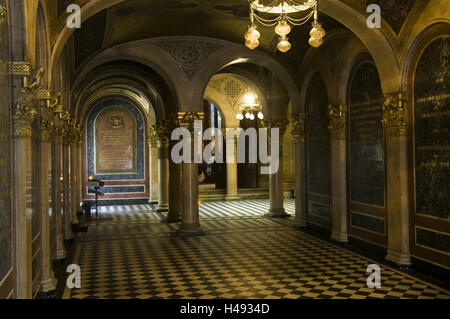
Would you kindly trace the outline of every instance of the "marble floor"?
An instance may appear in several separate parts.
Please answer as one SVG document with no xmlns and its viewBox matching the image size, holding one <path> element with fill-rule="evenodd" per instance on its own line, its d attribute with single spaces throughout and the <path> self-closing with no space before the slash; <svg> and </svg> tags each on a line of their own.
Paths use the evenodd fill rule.
<svg viewBox="0 0 450 319">
<path fill-rule="evenodd" d="M 70 290 L 66 288 L 63 298 L 127 298 L 174 298 L 178 299 L 213 298 L 249 298 L 268 299 L 291 298 L 353 298 L 357 299 L 372 298 L 450 298 L 450 292 L 387 266 L 381 265 L 381 288 L 367 288 L 367 266 L 377 262 L 292 228 L 292 218 L 280 220 L 271 220 L 262 217 L 270 205 L 266 199 L 234 202 L 205 202 L 200 205 L 201 224 L 207 235 L 202 237 L 180 238 L 173 234 L 179 224 L 164 224 L 160 222 L 165 213 L 154 213 L 147 205 L 103 207 L 100 212 L 105 221 L 91 222 L 87 233 L 79 234 L 74 260 L 81 268 L 81 288 Z M 294 200 L 286 200 L 287 213 L 294 213 Z"/>
</svg>

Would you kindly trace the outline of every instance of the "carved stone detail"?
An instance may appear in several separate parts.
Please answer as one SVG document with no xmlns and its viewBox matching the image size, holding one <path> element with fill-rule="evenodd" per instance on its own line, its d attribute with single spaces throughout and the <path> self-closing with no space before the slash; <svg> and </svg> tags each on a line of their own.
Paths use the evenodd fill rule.
<svg viewBox="0 0 450 319">
<path fill-rule="evenodd" d="M 292 117 L 292 128 L 291 132 L 293 139 L 295 143 L 305 143 L 306 129 L 306 115 L 305 113 L 301 113 L 299 114 L 294 114 Z"/>
<path fill-rule="evenodd" d="M 192 80 L 201 63 L 214 52 L 224 47 L 223 44 L 215 42 L 203 40 L 183 40 L 179 39 L 175 40 L 171 39 L 156 41 L 156 45 L 166 51 L 178 62 L 180 66 L 185 72 L 189 80 Z"/>
<path fill-rule="evenodd" d="M 329 104 L 328 110 L 328 114 L 330 119 L 330 123 L 328 127 L 332 139 L 346 139 L 346 114 L 347 110 L 346 106 L 342 105 L 334 106 Z"/>
<path fill-rule="evenodd" d="M 31 73 L 31 64 L 28 62 L 19 61 L 9 62 L 9 73 L 14 76 L 29 76 Z"/>
<path fill-rule="evenodd" d="M 402 136 L 406 135 L 407 130 L 406 117 L 406 111 L 404 106 L 405 100 L 403 93 L 394 93 L 394 94 L 383 95 L 383 118 L 382 122 L 386 130 L 386 136 Z"/>
<path fill-rule="evenodd" d="M 186 128 L 193 134 L 194 130 L 195 121 L 202 120 L 204 119 L 204 113 L 202 112 L 179 112 L 178 114 L 178 118 L 179 124 L 181 127 Z"/>
</svg>

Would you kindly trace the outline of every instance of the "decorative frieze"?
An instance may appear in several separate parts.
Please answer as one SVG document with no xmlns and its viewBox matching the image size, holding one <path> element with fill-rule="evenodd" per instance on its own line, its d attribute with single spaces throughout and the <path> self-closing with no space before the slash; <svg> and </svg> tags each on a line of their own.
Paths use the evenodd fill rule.
<svg viewBox="0 0 450 319">
<path fill-rule="evenodd" d="M 263 121 L 264 125 L 264 127 L 269 129 L 274 128 L 278 128 L 280 131 L 280 136 L 284 136 L 283 135 L 287 128 L 287 126 L 289 123 L 290 122 L 286 119 L 278 119 L 276 120 L 265 120 Z"/>
<path fill-rule="evenodd" d="M 148 129 L 148 142 L 151 146 L 155 146 L 157 142 L 156 131 L 156 130 L 155 126 L 149 126 Z"/>
<path fill-rule="evenodd" d="M 334 106 L 329 104 L 328 109 L 328 114 L 330 119 L 330 123 L 328 127 L 332 139 L 346 139 L 346 132 L 347 134 L 346 125 L 346 114 L 347 108 L 343 105 Z"/>
<path fill-rule="evenodd" d="M 204 119 L 204 113 L 202 112 L 179 112 L 178 115 L 178 121 L 180 126 L 184 128 L 187 128 L 193 135 L 194 129 L 195 121 L 200 121 Z"/>
<path fill-rule="evenodd" d="M 396 93 L 394 94 L 388 94 L 383 96 L 383 118 L 382 122 L 386 130 L 386 136 L 402 136 L 406 135 L 407 130 L 406 117 L 406 111 L 404 106 L 405 100 L 403 93 Z"/>
<path fill-rule="evenodd" d="M 31 73 L 31 66 L 30 62 L 20 61 L 14 61 L 9 63 L 9 73 L 14 76 L 29 76 Z"/>
<path fill-rule="evenodd" d="M 298 114 L 293 114 L 292 117 L 292 128 L 291 132 L 293 139 L 295 143 L 305 143 L 306 129 L 306 114 L 304 113 L 300 113 Z"/>
</svg>

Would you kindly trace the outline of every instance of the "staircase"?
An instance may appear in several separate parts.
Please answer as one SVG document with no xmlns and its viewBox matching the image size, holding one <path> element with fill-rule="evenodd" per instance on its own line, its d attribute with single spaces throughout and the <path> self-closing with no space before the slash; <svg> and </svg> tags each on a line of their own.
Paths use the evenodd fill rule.
<svg viewBox="0 0 450 319">
<path fill-rule="evenodd" d="M 207 185 L 200 185 L 199 190 L 199 201 L 224 201 L 226 194 L 226 189 L 216 189 Z M 239 188 L 238 191 L 238 195 L 241 200 L 258 199 L 269 199 L 269 190 L 266 188 Z M 284 194 L 285 198 L 292 198 L 292 194 L 290 190 L 285 190 Z"/>
</svg>

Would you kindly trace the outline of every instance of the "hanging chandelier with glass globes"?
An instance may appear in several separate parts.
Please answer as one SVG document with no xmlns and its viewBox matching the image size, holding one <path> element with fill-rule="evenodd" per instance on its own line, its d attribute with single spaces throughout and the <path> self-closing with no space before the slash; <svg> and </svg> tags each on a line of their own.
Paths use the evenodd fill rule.
<svg viewBox="0 0 450 319">
<path fill-rule="evenodd" d="M 250 24 L 248 30 L 245 34 L 245 44 L 249 49 L 256 49 L 259 45 L 260 34 L 255 23 L 255 21 L 265 26 L 275 26 L 275 32 L 280 38 L 277 46 L 278 50 L 284 53 L 290 50 L 291 45 L 287 36 L 291 31 L 291 26 L 299 26 L 305 24 L 310 18 L 314 16 L 314 20 L 310 34 L 309 44 L 314 47 L 319 47 L 323 42 L 323 38 L 326 33 L 318 21 L 317 0 L 249 0 L 250 6 Z M 292 16 L 303 12 L 304 16 L 295 18 Z M 275 18 L 271 16 L 276 15 Z"/>
<path fill-rule="evenodd" d="M 248 92 L 244 95 L 243 99 L 243 103 L 240 104 L 238 113 L 236 115 L 236 119 L 241 120 L 245 118 L 250 120 L 254 120 L 256 115 L 261 121 L 264 118 L 261 105 L 257 102 L 257 98 L 254 93 L 250 92 Z"/>
</svg>

